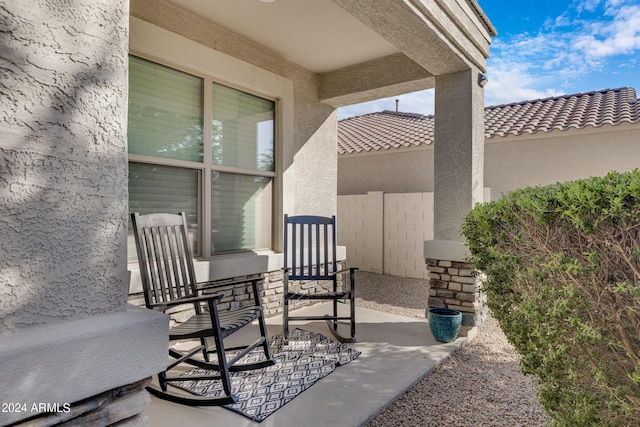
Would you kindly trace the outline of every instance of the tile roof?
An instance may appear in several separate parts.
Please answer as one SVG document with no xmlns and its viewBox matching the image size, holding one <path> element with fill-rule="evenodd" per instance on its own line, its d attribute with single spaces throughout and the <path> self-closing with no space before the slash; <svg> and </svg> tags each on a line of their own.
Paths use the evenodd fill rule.
<svg viewBox="0 0 640 427">
<path fill-rule="evenodd" d="M 489 107 L 485 107 L 485 137 L 531 134 L 556 130 L 581 129 L 588 126 L 599 127 L 606 124 L 617 125 L 624 122 L 633 123 L 640 123 L 640 103 L 634 88 L 609 89 Z M 383 111 L 340 120 L 338 124 L 338 150 L 339 154 L 375 151 L 434 143 L 434 117 L 419 114 L 387 111 Z"/>
</svg>

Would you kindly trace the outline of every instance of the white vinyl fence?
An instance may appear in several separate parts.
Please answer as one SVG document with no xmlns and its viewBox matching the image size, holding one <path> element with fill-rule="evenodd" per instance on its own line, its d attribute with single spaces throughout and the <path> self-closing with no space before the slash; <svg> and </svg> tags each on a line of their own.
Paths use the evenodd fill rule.
<svg viewBox="0 0 640 427">
<path fill-rule="evenodd" d="M 428 278 L 424 256 L 424 241 L 433 239 L 433 192 L 413 193 L 394 193 L 370 192 L 362 195 L 339 195 L 337 205 L 337 232 L 338 244 L 347 247 L 347 258 L 349 265 L 366 271 L 403 277 Z M 494 200 L 501 195 L 487 188 L 484 192 L 484 200 Z"/>
<path fill-rule="evenodd" d="M 403 277 L 428 278 L 423 254 L 424 240 L 433 239 L 433 193 L 397 193 L 370 192 L 364 195 L 350 195 L 338 196 L 338 208 L 337 223 L 339 244 L 347 247 L 347 258 L 350 266 L 358 267 L 362 270 Z"/>
</svg>

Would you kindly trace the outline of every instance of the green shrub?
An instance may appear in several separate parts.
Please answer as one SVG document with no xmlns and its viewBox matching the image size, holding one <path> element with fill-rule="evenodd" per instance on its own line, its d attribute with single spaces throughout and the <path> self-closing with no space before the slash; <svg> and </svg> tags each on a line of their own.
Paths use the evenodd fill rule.
<svg viewBox="0 0 640 427">
<path fill-rule="evenodd" d="M 469 260 L 477 270 L 487 274 L 483 285 L 489 307 L 510 341 L 521 355 L 522 372 L 537 376 L 540 383 L 539 399 L 559 425 L 573 426 L 596 425 L 640 425 L 640 171 L 629 173 L 611 173 L 607 176 L 515 191 L 494 202 L 477 205 L 468 215 L 463 225 L 463 232 L 471 253 Z"/>
</svg>

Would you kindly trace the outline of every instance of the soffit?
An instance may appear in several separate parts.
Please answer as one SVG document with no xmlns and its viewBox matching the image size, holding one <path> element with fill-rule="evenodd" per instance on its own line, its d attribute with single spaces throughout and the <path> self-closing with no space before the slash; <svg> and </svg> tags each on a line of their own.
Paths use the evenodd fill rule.
<svg viewBox="0 0 640 427">
<path fill-rule="evenodd" d="M 278 0 L 267 2 L 256 0 L 166 0 L 170 3 L 262 45 L 311 71 L 321 73 L 379 58 L 400 52 L 397 48 L 367 26 L 330 0 Z"/>
</svg>

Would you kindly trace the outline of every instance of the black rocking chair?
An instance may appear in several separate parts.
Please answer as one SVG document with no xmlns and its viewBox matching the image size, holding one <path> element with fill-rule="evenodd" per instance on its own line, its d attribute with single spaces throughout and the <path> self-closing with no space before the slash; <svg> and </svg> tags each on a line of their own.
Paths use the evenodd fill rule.
<svg viewBox="0 0 640 427">
<path fill-rule="evenodd" d="M 331 217 L 309 216 L 292 216 L 284 215 L 284 303 L 283 324 L 284 338 L 287 343 L 290 320 L 326 320 L 331 331 L 338 340 L 351 343 L 355 341 L 355 272 L 357 268 L 351 268 L 343 270 L 337 270 L 336 252 L 337 247 L 336 238 L 335 216 Z M 321 316 L 289 316 L 289 302 L 301 300 L 327 300 L 333 302 L 332 313 Z M 321 292 L 309 293 L 300 288 L 296 292 L 290 289 L 291 281 L 305 282 L 314 281 L 320 282 L 325 281 L 330 282 L 330 286 Z M 350 316 L 338 316 L 338 302 L 341 300 L 349 302 Z M 349 320 L 350 324 L 350 336 L 338 332 L 339 321 Z M 342 289 L 338 290 L 338 276 L 344 273 L 349 273 L 342 283 Z"/>
<path fill-rule="evenodd" d="M 159 387 L 153 384 L 148 387 L 149 392 L 160 398 L 187 405 L 206 406 L 223 405 L 236 402 L 238 398 L 232 392 L 229 373 L 266 367 L 275 364 L 270 352 L 258 284 L 262 280 L 259 276 L 235 282 L 229 281 L 220 284 L 208 283 L 196 283 L 195 272 L 188 237 L 188 230 L 185 214 L 154 214 L 142 215 L 131 213 L 146 307 L 164 312 L 168 309 L 183 304 L 194 305 L 195 314 L 186 321 L 169 329 L 169 342 L 179 340 L 199 340 L 199 345 L 185 352 L 169 347 L 169 354 L 173 359 L 165 371 L 158 374 Z M 220 286 L 247 285 L 250 280 L 254 298 L 252 305 L 233 311 L 218 311 L 218 303 L 224 294 L 205 293 L 201 291 L 210 292 Z M 174 382 L 221 379 L 225 395 L 217 397 L 191 396 L 168 389 L 168 385 Z M 256 319 L 259 324 L 260 338 L 250 345 L 225 349 L 224 339 Z M 196 376 L 169 376 L 168 371 L 183 363 L 209 370 L 216 370 L 220 374 Z M 235 364 L 257 347 L 262 347 L 264 360 L 250 364 Z M 217 353 L 217 363 L 210 363 L 209 358 L 212 353 Z M 238 351 L 231 359 L 227 359 L 226 351 Z M 207 338 L 213 339 L 215 346 L 210 348 Z"/>
</svg>

